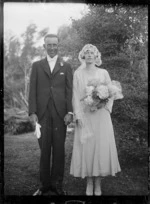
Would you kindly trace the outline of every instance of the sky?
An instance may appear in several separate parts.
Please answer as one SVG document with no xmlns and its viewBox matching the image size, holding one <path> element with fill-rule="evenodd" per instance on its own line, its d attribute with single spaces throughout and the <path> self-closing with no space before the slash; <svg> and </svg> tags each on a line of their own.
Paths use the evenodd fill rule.
<svg viewBox="0 0 150 204">
<path fill-rule="evenodd" d="M 70 18 L 78 19 L 82 17 L 83 14 L 87 12 L 87 6 L 86 4 L 72 3 L 4 3 L 4 34 L 9 33 L 14 34 L 19 37 L 26 29 L 26 27 L 31 23 L 35 23 L 37 26 L 39 31 L 40 30 L 44 28 L 49 27 L 49 32 L 52 33 L 57 33 L 57 30 L 59 26 L 64 25 L 69 25 L 71 22 Z"/>
</svg>

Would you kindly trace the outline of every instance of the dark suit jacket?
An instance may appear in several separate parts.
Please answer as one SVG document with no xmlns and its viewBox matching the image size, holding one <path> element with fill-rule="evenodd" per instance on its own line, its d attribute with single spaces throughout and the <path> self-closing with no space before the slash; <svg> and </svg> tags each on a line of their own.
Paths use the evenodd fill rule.
<svg viewBox="0 0 150 204">
<path fill-rule="evenodd" d="M 54 100 L 54 103 L 57 111 L 61 118 L 64 119 L 64 117 L 68 112 L 72 112 L 72 71 L 71 66 L 67 63 L 63 61 L 58 57 L 56 64 L 52 73 L 50 72 L 50 68 L 48 63 L 47 58 L 41 60 L 33 63 L 32 68 L 30 79 L 29 101 L 29 115 L 32 113 L 36 113 L 38 117 L 39 121 L 40 121 L 42 117 L 46 110 L 49 100 Z"/>
</svg>

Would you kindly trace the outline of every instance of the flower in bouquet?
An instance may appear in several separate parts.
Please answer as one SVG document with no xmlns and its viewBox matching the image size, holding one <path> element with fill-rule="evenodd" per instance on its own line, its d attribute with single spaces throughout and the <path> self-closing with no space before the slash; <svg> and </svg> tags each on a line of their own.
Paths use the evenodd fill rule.
<svg viewBox="0 0 150 204">
<path fill-rule="evenodd" d="M 85 89 L 85 97 L 80 100 L 83 101 L 85 105 L 89 106 L 91 111 L 95 111 L 105 106 L 109 99 L 109 98 L 113 98 L 115 100 L 123 98 L 121 86 L 119 82 L 117 81 L 113 81 L 109 84 L 107 85 L 103 83 L 100 83 L 99 80 L 93 80 L 89 81 Z"/>
<path fill-rule="evenodd" d="M 104 106 L 107 102 L 109 97 L 109 92 L 107 86 L 103 84 L 100 84 L 99 81 L 94 80 L 90 80 L 86 88 L 85 89 L 85 94 L 86 96 L 82 99 L 80 100 L 85 102 L 83 103 L 88 106 L 89 106 L 91 111 L 95 111 L 100 108 Z"/>
<path fill-rule="evenodd" d="M 103 100 L 104 99 L 108 99 L 109 97 L 109 91 L 107 86 L 105 85 L 99 85 L 101 86 L 97 86 L 95 89 L 99 98 Z"/>
<path fill-rule="evenodd" d="M 111 98 L 115 99 L 113 100 L 122 99 L 123 98 L 121 85 L 120 84 L 118 81 L 114 81 L 114 79 L 111 84 L 108 85 L 109 94 Z"/>
<path fill-rule="evenodd" d="M 91 97 L 93 96 L 88 96 L 84 99 L 84 103 L 87 105 L 91 106 L 94 102 L 93 98 Z"/>
<path fill-rule="evenodd" d="M 93 89 L 94 91 L 94 86 L 88 86 L 85 88 L 85 92 L 86 96 L 88 96 L 92 95 Z"/>
</svg>

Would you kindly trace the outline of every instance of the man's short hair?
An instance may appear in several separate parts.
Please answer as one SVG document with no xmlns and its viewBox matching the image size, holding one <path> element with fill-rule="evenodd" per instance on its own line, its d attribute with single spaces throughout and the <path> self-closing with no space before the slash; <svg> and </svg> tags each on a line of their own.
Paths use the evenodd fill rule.
<svg viewBox="0 0 150 204">
<path fill-rule="evenodd" d="M 58 40 L 59 43 L 59 39 L 58 35 L 54 34 L 47 34 L 44 38 L 44 43 L 46 38 L 51 38 L 56 37 Z"/>
</svg>

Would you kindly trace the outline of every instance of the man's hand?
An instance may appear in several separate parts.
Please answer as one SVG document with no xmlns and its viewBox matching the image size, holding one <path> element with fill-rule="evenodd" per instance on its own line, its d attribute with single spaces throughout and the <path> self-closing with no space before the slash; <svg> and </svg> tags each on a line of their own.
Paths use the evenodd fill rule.
<svg viewBox="0 0 150 204">
<path fill-rule="evenodd" d="M 36 114 L 31 114 L 29 118 L 31 123 L 33 126 L 34 128 L 36 124 L 37 121 L 38 123 L 38 118 Z"/>
<path fill-rule="evenodd" d="M 65 115 L 64 119 L 65 125 L 66 125 L 70 124 L 73 120 L 73 115 L 69 113 Z"/>
</svg>

